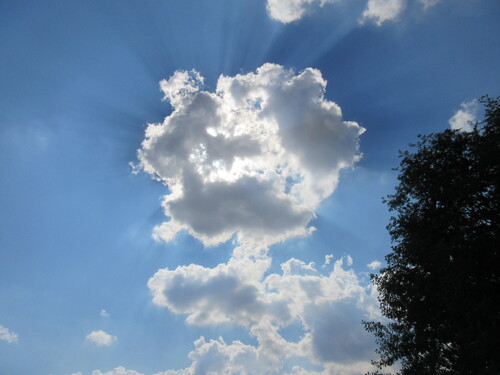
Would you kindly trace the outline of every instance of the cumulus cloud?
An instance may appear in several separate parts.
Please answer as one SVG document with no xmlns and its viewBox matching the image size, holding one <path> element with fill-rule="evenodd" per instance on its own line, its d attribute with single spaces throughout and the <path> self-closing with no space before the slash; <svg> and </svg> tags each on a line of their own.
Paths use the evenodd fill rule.
<svg viewBox="0 0 500 375">
<path fill-rule="evenodd" d="M 98 346 L 109 346 L 113 343 L 117 341 L 117 338 L 101 330 L 97 331 L 93 331 L 86 336 L 86 341 L 94 344 Z"/>
<path fill-rule="evenodd" d="M 473 125 L 477 120 L 478 112 L 480 107 L 477 100 L 471 100 L 473 101 L 461 103 L 461 107 L 449 120 L 450 128 L 456 130 L 460 130 L 468 132 L 473 130 Z"/>
<path fill-rule="evenodd" d="M 173 270 L 165 269 L 159 270 L 148 282 L 155 304 L 166 307 L 174 313 L 186 315 L 186 323 L 198 325 L 234 324 L 245 327 L 258 342 L 257 346 L 247 345 L 238 341 L 228 344 L 222 339 L 206 341 L 203 337 L 195 343 L 195 349 L 190 355 L 192 362 L 190 368 L 164 373 L 168 374 L 237 373 L 258 374 L 282 372 L 284 360 L 298 358 L 342 374 L 356 373 L 356 369 L 369 367 L 373 344 L 370 335 L 364 331 L 360 321 L 380 317 L 375 289 L 370 285 L 363 285 L 355 272 L 351 269 L 352 259 L 347 257 L 336 260 L 327 274 L 323 274 L 312 264 L 293 258 L 281 264 L 281 273 L 268 274 L 271 264 L 271 259 L 266 249 L 256 250 L 240 247 L 235 249 L 230 261 L 209 269 L 198 265 L 180 266 Z M 304 331 L 297 342 L 287 341 L 279 331 L 293 323 L 299 323 Z"/>
<path fill-rule="evenodd" d="M 367 267 L 372 270 L 374 271 L 378 269 L 382 266 L 382 263 L 379 261 L 375 260 L 368 264 L 367 263 Z"/>
<path fill-rule="evenodd" d="M 101 309 L 100 314 L 101 317 L 109 317 L 110 315 L 105 309 Z"/>
<path fill-rule="evenodd" d="M 5 327 L 1 325 L 0 326 L 0 340 L 6 341 L 8 343 L 17 343 L 19 340 L 17 333 L 16 333 Z"/>
<path fill-rule="evenodd" d="M 340 170 L 353 165 L 359 158 L 358 139 L 364 130 L 356 122 L 343 121 L 340 106 L 324 98 L 326 82 L 318 70 L 310 68 L 298 73 L 275 64 L 264 64 L 254 73 L 219 78 L 215 92 L 203 91 L 203 79 L 198 72 L 177 71 L 171 78 L 160 83 L 161 88 L 174 110 L 161 124 L 150 124 L 146 131 L 146 137 L 138 151 L 136 170 L 142 169 L 164 183 L 170 191 L 163 201 L 163 208 L 170 220 L 156 227 L 154 233 L 155 238 L 170 242 L 180 230 L 185 230 L 208 246 L 225 242 L 235 234 L 240 244 L 267 246 L 294 236 L 305 236 L 314 229 L 308 226 L 319 203 L 333 192 L 337 184 Z"/>
<path fill-rule="evenodd" d="M 203 336 L 194 342 L 195 348 L 189 353 L 189 357 L 192 361 L 191 365 L 185 369 L 175 370 L 170 370 L 155 375 L 174 375 L 235 374 L 265 374 L 279 370 L 269 360 L 266 353 L 251 345 L 247 345 L 239 341 L 234 341 L 228 345 L 220 336 L 217 340 L 206 340 Z"/>
<path fill-rule="evenodd" d="M 315 5 L 322 7 L 326 4 L 335 2 L 337 0 L 267 0 L 267 9 L 270 16 L 272 18 L 283 23 L 288 23 L 299 20 L 301 18 L 305 15 L 308 9 Z"/>
<path fill-rule="evenodd" d="M 311 13 L 316 8 L 323 7 L 324 5 L 338 2 L 341 0 L 267 0 L 266 5 L 269 16 L 275 20 L 287 24 L 301 19 L 307 14 Z M 388 21 L 396 21 L 405 9 L 407 4 L 407 0 L 368 0 L 366 7 L 361 16 L 360 23 L 368 21 L 372 21 L 379 26 Z M 441 0 L 416 0 L 415 3 L 420 3 L 424 10 L 426 10 L 437 4 Z"/>
<path fill-rule="evenodd" d="M 353 260 L 348 256 L 335 260 L 328 256 L 330 268 L 326 273 L 317 269 L 313 263 L 309 263 L 293 258 L 281 264 L 281 272 L 269 273 L 272 262 L 267 249 L 237 247 L 228 262 L 209 268 L 196 265 L 180 266 L 173 270 L 166 269 L 160 270 L 149 280 L 148 285 L 154 297 L 154 303 L 167 308 L 175 313 L 186 315 L 187 323 L 198 325 L 233 324 L 245 327 L 257 341 L 257 345 L 250 345 L 237 340 L 228 343 L 223 338 L 211 339 L 201 337 L 194 342 L 194 348 L 188 356 L 192 363 L 186 368 L 161 372 L 154 375 L 269 374 L 285 373 L 284 367 L 288 360 L 302 365 L 293 367 L 289 375 L 351 375 L 363 373 L 373 369 L 370 361 L 374 347 L 371 336 L 365 332 L 361 324 L 362 319 L 376 319 L 380 317 L 375 290 L 372 285 L 364 285 L 351 267 Z M 298 322 L 304 331 L 297 341 L 289 341 L 282 336 L 281 329 Z M 118 367 L 108 372 L 94 371 L 91 375 L 143 375 L 138 372 Z M 313 371 L 311 367 L 323 369 Z"/>
<path fill-rule="evenodd" d="M 281 272 L 270 274 L 271 260 L 267 250 L 237 247 L 228 262 L 209 268 L 196 265 L 180 266 L 173 270 L 166 269 L 160 270 L 149 280 L 148 285 L 154 297 L 154 303 L 167 308 L 175 313 L 186 315 L 186 320 L 189 324 L 200 325 L 232 324 L 245 327 L 257 341 L 257 345 L 250 345 L 238 340 L 227 342 L 221 337 L 212 340 L 201 337 L 195 341 L 193 350 L 188 354 L 191 364 L 186 368 L 161 372 L 154 375 L 283 374 L 286 363 L 301 363 L 303 366 L 294 366 L 289 375 L 351 375 L 363 373 L 373 369 L 370 363 L 374 347 L 372 336 L 363 330 L 361 321 L 365 319 L 376 319 L 380 317 L 376 292 L 372 284 L 365 285 L 351 267 L 352 259 L 348 256 L 332 261 L 328 271 L 321 273 L 313 264 L 293 258 L 281 264 Z M 300 323 L 303 333 L 297 340 L 286 340 L 280 330 L 293 323 Z M 139 372 L 118 367 L 107 372 L 96 370 L 91 375 L 143 375 Z"/>
<path fill-rule="evenodd" d="M 368 0 L 367 6 L 362 15 L 361 21 L 364 22 L 368 20 L 371 20 L 380 26 L 383 23 L 387 21 L 393 21 L 397 19 L 402 12 L 406 6 L 406 0 Z"/>
<path fill-rule="evenodd" d="M 220 264 L 214 268 L 206 268 L 198 265 L 180 266 L 174 270 L 164 269 L 160 270 L 149 280 L 148 285 L 154 296 L 154 303 L 167 307 L 175 313 L 188 315 L 187 319 L 189 323 L 198 325 L 215 324 L 235 321 L 240 325 L 251 326 L 272 313 L 274 302 L 262 300 L 262 287 L 260 281 L 270 265 L 271 258 L 264 254 L 256 254 L 251 257 L 238 254 L 227 263 Z M 244 252 L 240 248 L 235 253 Z"/>
<path fill-rule="evenodd" d="M 360 20 L 360 23 L 364 23 L 370 20 L 380 27 L 385 21 L 394 21 L 398 20 L 405 9 L 407 5 L 407 0 L 369 0 Z M 418 4 L 419 2 L 425 10 L 437 4 L 440 0 L 418 0 Z"/>
</svg>

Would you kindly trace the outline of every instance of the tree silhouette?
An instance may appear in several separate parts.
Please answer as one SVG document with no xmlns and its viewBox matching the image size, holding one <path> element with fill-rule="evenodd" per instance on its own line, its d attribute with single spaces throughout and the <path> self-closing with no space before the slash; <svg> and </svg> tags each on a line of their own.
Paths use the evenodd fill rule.
<svg viewBox="0 0 500 375">
<path fill-rule="evenodd" d="M 499 251 L 500 204 L 498 186 L 500 179 L 500 100 L 486 97 L 480 99 L 485 108 L 485 120 L 475 124 L 472 132 L 449 130 L 420 137 L 414 152 L 400 152 L 399 183 L 394 194 L 388 196 L 385 202 L 393 213 L 388 228 L 393 244 L 391 253 L 385 257 L 387 265 L 378 275 L 372 275 L 372 280 L 378 289 L 382 315 L 388 319 L 384 322 L 364 322 L 365 328 L 375 335 L 380 359 L 373 362 L 379 370 L 397 364 L 400 374 L 475 374 L 500 374 L 499 303 L 500 270 Z"/>
</svg>

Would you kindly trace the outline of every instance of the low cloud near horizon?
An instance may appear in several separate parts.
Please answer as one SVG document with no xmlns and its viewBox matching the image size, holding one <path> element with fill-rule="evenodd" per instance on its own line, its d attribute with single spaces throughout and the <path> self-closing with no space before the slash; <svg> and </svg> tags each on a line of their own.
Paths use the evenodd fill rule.
<svg viewBox="0 0 500 375">
<path fill-rule="evenodd" d="M 292 258 L 281 264 L 281 273 L 268 273 L 272 260 L 267 250 L 257 251 L 241 247 L 235 249 L 230 260 L 213 268 L 208 268 L 197 265 L 180 266 L 173 270 L 166 269 L 160 270 L 149 280 L 148 285 L 154 297 L 153 302 L 177 314 L 185 315 L 187 324 L 203 326 L 208 325 L 231 324 L 245 327 L 258 342 L 258 346 L 246 345 L 239 342 L 227 344 L 220 340 L 215 346 L 226 353 L 227 359 L 214 361 L 214 373 L 235 373 L 244 372 L 261 374 L 280 372 L 286 359 L 301 358 L 314 364 L 332 368 L 336 366 L 355 369 L 363 362 L 365 368 L 370 366 L 370 357 L 373 353 L 373 341 L 368 333 L 364 331 L 361 321 L 380 318 L 376 291 L 369 281 L 363 281 L 351 268 L 352 260 L 349 256 L 338 259 L 328 267 L 330 271 L 325 274 L 321 273 L 314 263 L 308 263 Z M 291 324 L 298 324 L 303 331 L 298 340 L 287 340 L 280 331 Z M 198 363 L 194 361 L 188 374 L 198 374 Z M 198 349 L 210 344 L 204 341 L 195 345 Z M 213 359 L 218 358 L 214 353 L 206 353 Z"/>
<path fill-rule="evenodd" d="M 194 343 L 194 348 L 188 355 L 191 365 L 183 369 L 160 372 L 154 375 L 243 374 L 253 374 L 324 375 L 329 374 L 356 375 L 372 369 L 371 360 L 374 348 L 373 338 L 363 328 L 360 321 L 380 318 L 376 290 L 363 275 L 355 273 L 352 267 L 353 260 L 348 256 L 332 261 L 331 257 L 327 258 L 324 267 L 292 258 L 281 264 L 281 273 L 268 273 L 272 261 L 268 250 L 253 250 L 239 247 L 235 249 L 229 261 L 210 268 L 198 265 L 180 266 L 173 270 L 161 269 L 148 282 L 155 304 L 168 309 L 174 313 L 186 316 L 186 324 L 199 326 L 229 324 L 244 327 L 257 342 L 255 346 L 236 340 L 228 343 L 221 337 L 214 339 L 199 338 Z M 107 372 L 96 370 L 91 375 L 144 375 L 139 372 L 118 367 Z M 291 325 L 300 326 L 303 333 L 296 337 L 287 337 L 282 331 Z M 284 370 L 286 363 L 302 363 L 292 367 L 289 373 Z"/>
</svg>

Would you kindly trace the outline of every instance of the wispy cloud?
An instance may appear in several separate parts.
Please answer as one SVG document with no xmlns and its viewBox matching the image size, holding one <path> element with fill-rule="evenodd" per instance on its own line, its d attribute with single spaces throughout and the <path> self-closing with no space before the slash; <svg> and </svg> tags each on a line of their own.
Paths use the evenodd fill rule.
<svg viewBox="0 0 500 375">
<path fill-rule="evenodd" d="M 1 325 L 0 326 L 0 339 L 9 343 L 15 343 L 19 342 L 18 334 L 7 328 Z"/>
<path fill-rule="evenodd" d="M 424 9 L 427 9 L 431 7 L 436 5 L 440 0 L 417 0 L 423 5 Z"/>
<path fill-rule="evenodd" d="M 128 370 L 125 368 L 121 366 L 119 366 L 107 372 L 103 372 L 99 370 L 92 371 L 92 375 L 144 375 L 140 373 L 132 370 Z M 159 375 L 161 374 L 156 374 Z"/>
<path fill-rule="evenodd" d="M 381 268 L 382 264 L 380 261 L 375 260 L 368 264 L 367 265 L 367 266 L 369 269 L 374 271 L 380 268 Z"/>
<path fill-rule="evenodd" d="M 163 203 L 165 213 L 171 219 L 155 228 L 155 238 L 171 241 L 179 231 L 185 230 L 208 246 L 221 243 L 236 235 L 240 243 L 264 247 L 291 237 L 308 235 L 314 228 L 308 226 L 319 203 L 333 192 L 337 184 L 340 170 L 350 166 L 359 159 L 358 138 L 364 131 L 356 122 L 343 121 L 340 106 L 324 98 L 326 83 L 319 70 L 308 68 L 298 74 L 277 64 L 264 64 L 254 73 L 219 78 L 215 92 L 203 91 L 203 78 L 196 72 L 177 71 L 170 79 L 161 82 L 161 88 L 175 111 L 160 124 L 150 124 L 146 131 L 146 137 L 138 154 L 139 162 L 138 167 L 166 184 L 170 190 Z"/>
</svg>

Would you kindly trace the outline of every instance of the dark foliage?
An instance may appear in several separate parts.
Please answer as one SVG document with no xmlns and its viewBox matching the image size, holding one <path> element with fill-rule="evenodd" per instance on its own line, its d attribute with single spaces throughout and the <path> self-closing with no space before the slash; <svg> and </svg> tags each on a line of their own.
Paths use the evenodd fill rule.
<svg viewBox="0 0 500 375">
<path fill-rule="evenodd" d="M 364 322 L 366 329 L 375 335 L 380 359 L 373 362 L 380 370 L 399 362 L 400 374 L 462 374 L 500 374 L 499 285 L 499 251 L 500 203 L 498 186 L 500 179 L 500 100 L 486 97 L 480 100 L 485 107 L 485 121 L 476 124 L 472 132 L 449 130 L 420 137 L 414 152 L 402 151 L 398 177 L 399 183 L 394 194 L 387 197 L 386 203 L 393 214 L 388 227 L 393 243 L 392 252 L 386 256 L 387 266 L 381 270 L 380 275 L 371 275 L 378 288 L 382 314 L 388 319 L 386 323 L 376 322 Z"/>
</svg>

